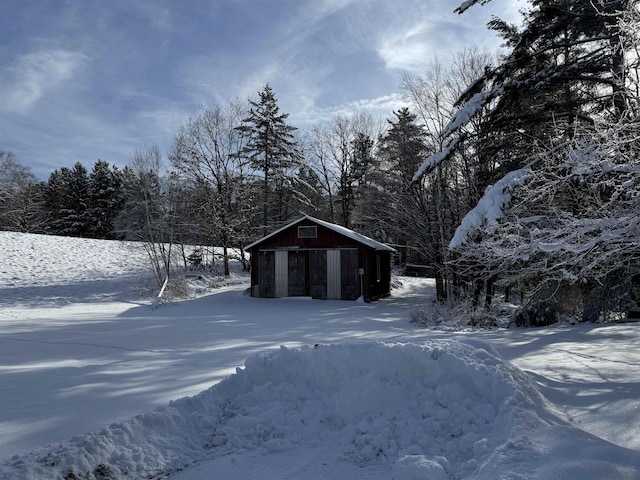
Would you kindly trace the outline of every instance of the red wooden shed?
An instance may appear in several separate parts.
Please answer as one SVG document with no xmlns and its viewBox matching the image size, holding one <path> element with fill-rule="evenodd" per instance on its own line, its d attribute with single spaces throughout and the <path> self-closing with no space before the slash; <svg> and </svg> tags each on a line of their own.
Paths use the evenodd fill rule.
<svg viewBox="0 0 640 480">
<path fill-rule="evenodd" d="M 251 296 L 259 297 L 309 296 L 313 298 L 354 300 L 362 296 L 367 302 L 390 294 L 391 265 L 391 254 L 396 251 L 391 247 L 341 226 L 308 216 L 304 216 L 245 247 L 251 254 Z"/>
</svg>

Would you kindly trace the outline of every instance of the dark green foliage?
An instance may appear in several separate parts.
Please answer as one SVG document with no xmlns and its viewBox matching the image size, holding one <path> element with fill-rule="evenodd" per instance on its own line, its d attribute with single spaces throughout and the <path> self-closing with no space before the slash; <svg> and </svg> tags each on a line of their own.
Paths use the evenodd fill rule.
<svg viewBox="0 0 640 480">
<path fill-rule="evenodd" d="M 107 162 L 100 160 L 95 163 L 92 171 L 89 177 L 87 215 L 90 221 L 89 228 L 89 233 L 93 238 L 110 239 L 116 238 L 114 230 L 114 220 L 118 215 L 124 204 L 124 199 L 122 191 L 122 176 L 117 167 L 111 167 Z"/>
<path fill-rule="evenodd" d="M 280 113 L 276 98 L 271 87 L 267 84 L 259 94 L 259 101 L 250 101 L 250 109 L 249 114 L 237 128 L 248 137 L 247 145 L 238 154 L 246 158 L 252 167 L 263 174 L 263 211 L 262 226 L 265 233 L 268 225 L 272 224 L 279 220 L 286 220 L 287 211 L 282 209 L 286 204 L 287 197 L 291 192 L 289 188 L 291 176 L 291 169 L 297 166 L 300 162 L 302 157 L 293 134 L 296 128 L 288 125 L 286 121 L 288 114 Z M 275 203 L 276 211 L 270 210 L 270 203 Z M 272 196 L 276 196 L 276 201 L 272 202 Z"/>
<path fill-rule="evenodd" d="M 88 198 L 89 183 L 87 170 L 81 163 L 77 162 L 72 169 L 66 167 L 53 171 L 49 178 L 46 194 L 46 209 L 48 213 L 48 225 L 51 233 L 78 237 L 89 236 Z"/>
<path fill-rule="evenodd" d="M 386 165 L 387 172 L 399 180 L 405 189 L 409 187 L 413 176 L 424 159 L 426 154 L 426 147 L 424 141 L 424 133 L 416 121 L 416 115 L 411 113 L 406 107 L 394 112 L 395 120 L 387 120 L 390 128 L 380 140 L 378 151 Z"/>
<path fill-rule="evenodd" d="M 386 194 L 375 193 L 370 203 L 377 205 L 374 211 L 378 224 L 384 224 L 387 234 L 391 237 L 399 252 L 401 265 L 407 262 L 427 262 L 433 266 L 433 258 L 427 259 L 417 256 L 419 251 L 428 251 L 424 244 L 433 245 L 433 238 L 426 239 L 437 229 L 422 222 L 429 222 L 429 216 L 425 210 L 424 192 L 419 185 L 412 185 L 412 177 L 426 156 L 427 150 L 424 141 L 424 132 L 416 122 L 416 115 L 410 113 L 407 107 L 394 112 L 395 118 L 388 120 L 389 129 L 380 139 L 378 148 L 381 176 L 377 181 Z"/>
<path fill-rule="evenodd" d="M 496 68 L 487 68 L 483 77 L 468 89 L 459 101 L 460 106 L 481 91 L 496 93 L 479 132 L 483 140 L 478 151 L 479 181 L 483 186 L 490 185 L 510 171 L 521 167 L 526 163 L 532 144 L 543 146 L 553 145 L 572 137 L 577 129 L 590 125 L 597 118 L 616 121 L 631 112 L 638 113 L 638 99 L 626 88 L 628 71 L 625 62 L 624 40 L 626 33 L 620 21 L 634 2 L 627 0 L 615 0 L 594 2 L 579 0 L 534 0 L 525 15 L 525 21 L 521 29 L 495 18 L 488 26 L 501 35 L 510 51 Z"/>
<path fill-rule="evenodd" d="M 72 169 L 63 167 L 52 172 L 44 189 L 44 207 L 47 217 L 47 231 L 54 234 L 105 239 L 117 238 L 113 223 L 123 206 L 124 202 L 121 173 L 115 166 L 111 167 L 107 162 L 100 160 L 94 164 L 92 172 L 88 174 L 87 169 L 78 161 Z"/>
</svg>

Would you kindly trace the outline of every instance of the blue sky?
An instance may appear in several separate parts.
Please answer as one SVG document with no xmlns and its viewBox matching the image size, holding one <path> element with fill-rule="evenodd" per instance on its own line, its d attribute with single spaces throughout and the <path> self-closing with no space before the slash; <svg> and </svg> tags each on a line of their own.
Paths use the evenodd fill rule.
<svg viewBox="0 0 640 480">
<path fill-rule="evenodd" d="M 401 105 L 397 96 L 402 72 L 422 73 L 437 56 L 442 62 L 459 50 L 476 45 L 496 49 L 500 42 L 485 26 L 492 14 L 514 21 L 524 2 L 516 0 L 494 0 L 485 6 L 476 6 L 460 16 L 452 12 L 462 0 L 3 0 L 0 5 L 0 150 L 14 151 L 18 161 L 44 180 L 52 170 L 80 161 L 89 169 L 98 158 L 121 167 L 129 163 L 136 148 L 157 144 L 165 156 L 179 128 L 203 106 L 233 98 L 255 97 L 267 82 L 273 87 L 282 111 L 290 114 L 289 123 L 302 128 L 338 112 L 361 108 L 386 117 Z"/>
</svg>

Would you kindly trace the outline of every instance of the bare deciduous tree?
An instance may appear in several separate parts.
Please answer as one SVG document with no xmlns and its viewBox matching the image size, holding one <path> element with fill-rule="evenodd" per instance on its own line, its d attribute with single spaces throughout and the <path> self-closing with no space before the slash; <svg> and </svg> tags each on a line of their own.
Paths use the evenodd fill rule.
<svg viewBox="0 0 640 480">
<path fill-rule="evenodd" d="M 245 170 L 249 167 L 237 153 L 243 150 L 246 145 L 247 138 L 243 131 L 237 128 L 246 113 L 240 102 L 234 101 L 222 106 L 218 105 L 204 109 L 194 118 L 181 128 L 175 139 L 170 155 L 172 165 L 188 183 L 189 187 L 197 195 L 197 202 L 192 205 L 194 226 L 208 244 L 222 246 L 224 274 L 229 276 L 229 248 L 234 247 L 242 248 L 246 241 L 245 236 L 248 230 L 249 212 L 253 206 L 247 194 L 247 174 Z"/>
<path fill-rule="evenodd" d="M 309 133 L 306 140 L 308 161 L 320 180 L 320 184 L 328 201 L 328 220 L 348 226 L 352 223 L 352 216 L 356 208 L 360 193 L 359 189 L 367 183 L 367 174 L 373 166 L 373 153 L 376 140 L 381 132 L 381 128 L 370 114 L 359 112 L 351 116 L 336 116 L 324 124 L 315 126 Z"/>
</svg>

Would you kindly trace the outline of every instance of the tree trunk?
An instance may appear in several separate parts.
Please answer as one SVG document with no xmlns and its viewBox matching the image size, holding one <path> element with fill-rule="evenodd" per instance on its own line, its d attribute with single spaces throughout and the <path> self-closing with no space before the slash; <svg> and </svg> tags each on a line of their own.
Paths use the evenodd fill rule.
<svg viewBox="0 0 640 480">
<path fill-rule="evenodd" d="M 224 274 L 225 276 L 229 276 L 230 274 L 228 248 L 226 244 L 223 247 L 223 262 Z"/>
<path fill-rule="evenodd" d="M 263 202 L 264 200 L 263 207 L 263 236 L 267 236 L 268 230 L 267 226 L 268 224 L 268 203 L 269 199 L 268 184 L 268 168 L 265 168 L 264 173 L 264 197 Z"/>
<path fill-rule="evenodd" d="M 443 275 L 438 270 L 435 275 L 436 285 L 436 297 L 438 302 L 442 302 L 446 301 L 446 294 L 445 283 Z"/>
<path fill-rule="evenodd" d="M 483 285 L 483 281 L 478 279 L 474 281 L 474 291 L 472 299 L 472 305 L 475 310 L 478 307 L 479 303 L 479 299 L 481 294 Z"/>
<path fill-rule="evenodd" d="M 486 281 L 485 304 L 485 309 L 489 310 L 491 306 L 493 297 L 495 292 L 495 288 L 494 284 L 495 280 L 495 277 L 491 277 Z"/>
</svg>

